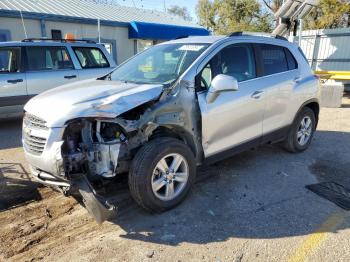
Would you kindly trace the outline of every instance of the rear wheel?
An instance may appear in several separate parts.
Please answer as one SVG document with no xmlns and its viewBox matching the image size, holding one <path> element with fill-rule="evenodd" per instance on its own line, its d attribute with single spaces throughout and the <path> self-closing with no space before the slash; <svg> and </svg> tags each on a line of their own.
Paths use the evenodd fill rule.
<svg viewBox="0 0 350 262">
<path fill-rule="evenodd" d="M 284 144 L 285 149 L 289 151 L 294 153 L 301 152 L 307 149 L 311 142 L 316 126 L 316 122 L 314 112 L 310 108 L 306 107 L 299 112 L 292 125 Z"/>
<path fill-rule="evenodd" d="M 184 143 L 179 140 L 171 138 L 157 138 L 144 145 L 137 153 L 133 161 L 129 174 L 129 186 L 131 194 L 135 201 L 146 210 L 160 212 L 170 209 L 183 201 L 194 181 L 196 172 L 195 158 L 191 150 Z"/>
</svg>

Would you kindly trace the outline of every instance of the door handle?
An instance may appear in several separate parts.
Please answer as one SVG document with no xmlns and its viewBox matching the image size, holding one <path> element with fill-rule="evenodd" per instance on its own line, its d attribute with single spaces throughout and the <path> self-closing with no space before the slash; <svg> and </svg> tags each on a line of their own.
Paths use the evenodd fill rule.
<svg viewBox="0 0 350 262">
<path fill-rule="evenodd" d="M 298 76 L 294 78 L 294 82 L 296 83 L 300 82 L 302 78 Z"/>
<path fill-rule="evenodd" d="M 21 82 L 23 82 L 23 79 L 15 79 L 13 80 L 7 80 L 8 83 L 15 84 Z"/>
<path fill-rule="evenodd" d="M 255 92 L 251 94 L 251 97 L 255 99 L 259 99 L 260 98 L 262 93 L 264 92 L 262 91 L 255 91 Z"/>
<path fill-rule="evenodd" d="M 72 79 L 78 77 L 75 75 L 68 75 L 63 77 L 66 79 Z"/>
</svg>

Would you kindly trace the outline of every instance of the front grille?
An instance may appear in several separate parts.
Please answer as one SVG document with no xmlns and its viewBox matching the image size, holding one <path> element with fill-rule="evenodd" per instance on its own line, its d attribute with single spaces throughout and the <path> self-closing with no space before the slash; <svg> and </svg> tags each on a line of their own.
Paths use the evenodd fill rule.
<svg viewBox="0 0 350 262">
<path fill-rule="evenodd" d="M 46 138 L 35 135 L 34 134 L 34 133 L 39 132 L 44 132 L 41 130 L 46 130 L 50 129 L 46 126 L 46 121 L 43 120 L 35 116 L 28 113 L 26 113 L 24 117 L 23 124 L 23 144 L 26 150 L 31 153 L 37 155 L 41 155 L 45 147 L 46 143 Z"/>
<path fill-rule="evenodd" d="M 23 134 L 23 140 L 26 150 L 34 154 L 38 155 L 42 154 L 43 151 L 46 143 L 46 138 L 43 138 L 35 136 L 29 134 L 24 131 Z"/>
<path fill-rule="evenodd" d="M 23 119 L 25 127 L 40 129 L 48 130 L 48 127 L 46 125 L 46 121 L 42 120 L 42 119 L 28 113 L 25 113 L 24 120 Z"/>
</svg>

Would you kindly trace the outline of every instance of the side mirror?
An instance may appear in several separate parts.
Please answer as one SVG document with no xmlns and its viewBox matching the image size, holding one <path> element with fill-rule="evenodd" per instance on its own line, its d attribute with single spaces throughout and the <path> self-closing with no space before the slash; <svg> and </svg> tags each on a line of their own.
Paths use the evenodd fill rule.
<svg viewBox="0 0 350 262">
<path fill-rule="evenodd" d="M 207 103 L 211 103 L 215 101 L 215 99 L 219 96 L 220 92 L 229 91 L 237 91 L 238 89 L 238 82 L 236 78 L 234 77 L 222 74 L 219 74 L 212 80 L 211 85 L 208 91 L 206 99 Z"/>
</svg>

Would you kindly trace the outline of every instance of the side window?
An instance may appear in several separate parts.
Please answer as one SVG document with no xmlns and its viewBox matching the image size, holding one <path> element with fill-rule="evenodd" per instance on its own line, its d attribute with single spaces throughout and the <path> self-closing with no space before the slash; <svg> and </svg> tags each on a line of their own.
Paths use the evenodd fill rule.
<svg viewBox="0 0 350 262">
<path fill-rule="evenodd" d="M 236 44 L 223 48 L 219 53 L 215 55 L 202 71 L 199 76 L 197 81 L 199 89 L 201 90 L 209 88 L 212 80 L 216 75 L 220 74 L 224 74 L 232 76 L 236 78 L 239 82 L 255 78 L 256 76 L 256 70 L 254 54 L 251 45 L 247 44 Z"/>
<path fill-rule="evenodd" d="M 265 44 L 261 44 L 260 47 L 262 59 L 264 74 L 265 75 L 269 75 L 286 71 L 288 71 L 288 66 L 286 56 L 283 47 L 279 46 Z"/>
<path fill-rule="evenodd" d="M 101 50 L 97 48 L 83 47 L 73 47 L 73 49 L 80 63 L 81 67 L 85 69 L 92 68 L 103 68 L 108 67 L 110 66 L 108 61 L 105 56 Z"/>
<path fill-rule="evenodd" d="M 293 70 L 298 68 L 298 66 L 296 60 L 289 50 L 286 48 L 284 48 L 285 53 L 287 60 L 288 66 L 288 70 Z"/>
<path fill-rule="evenodd" d="M 7 48 L 0 48 L 0 74 L 3 73 L 10 73 L 19 72 L 20 66 L 20 49 L 18 48 L 14 48 L 8 47 L 10 48 L 5 47 Z"/>
<path fill-rule="evenodd" d="M 27 70 L 31 71 L 52 70 L 72 69 L 74 68 L 73 64 L 65 47 L 47 46 L 32 46 L 30 47 L 26 47 L 27 65 Z"/>
</svg>

